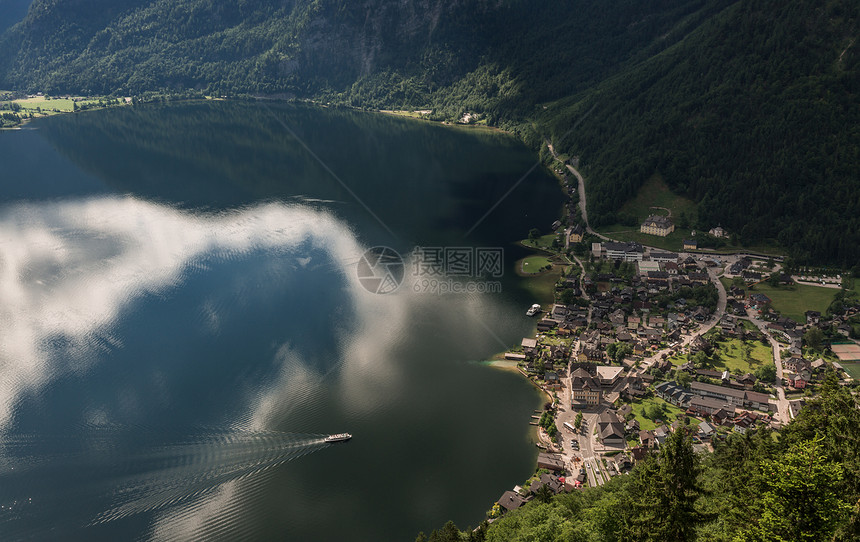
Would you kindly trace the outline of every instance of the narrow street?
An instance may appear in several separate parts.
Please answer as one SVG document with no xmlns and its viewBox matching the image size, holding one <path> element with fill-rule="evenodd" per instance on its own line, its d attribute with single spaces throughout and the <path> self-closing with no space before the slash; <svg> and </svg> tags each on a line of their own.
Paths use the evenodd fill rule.
<svg viewBox="0 0 860 542">
<path fill-rule="evenodd" d="M 786 425 L 791 419 L 789 409 L 789 402 L 785 395 L 783 384 L 783 369 L 781 359 L 781 353 L 782 345 L 767 332 L 766 325 L 763 321 L 757 319 L 752 309 L 748 309 L 746 319 L 752 322 L 768 339 L 773 351 L 773 358 L 776 368 L 776 380 L 774 387 L 776 392 L 777 412 L 777 419 Z"/>
<path fill-rule="evenodd" d="M 591 303 L 591 299 L 590 295 L 586 292 L 584 288 L 581 288 L 582 296 L 585 299 L 589 302 L 588 308 L 587 321 L 588 324 L 591 324 L 592 320 L 592 316 L 593 308 Z M 582 285 L 582 281 L 585 276 L 585 267 L 579 257 L 575 255 L 571 255 L 575 261 L 579 266 L 581 270 L 580 274 L 578 278 L 580 286 Z"/>
<path fill-rule="evenodd" d="M 603 471 L 599 467 L 599 460 L 594 451 L 593 433 L 598 415 L 593 412 L 583 412 L 582 428 L 579 432 L 573 433 L 563 425 L 566 422 L 575 427 L 575 422 L 578 412 L 570 408 L 570 376 L 565 379 L 564 386 L 560 394 L 561 404 L 556 419 L 556 425 L 562 438 L 563 458 L 569 472 L 574 476 L 579 473 L 580 468 L 585 468 L 589 486 L 593 487 L 604 484 L 603 477 L 594 473 Z M 572 439 L 576 439 L 580 450 L 575 450 L 571 442 Z"/>
<path fill-rule="evenodd" d="M 694 333 L 684 338 L 680 344 L 673 348 L 666 348 L 659 351 L 649 357 L 644 359 L 642 363 L 642 368 L 640 372 L 644 372 L 656 362 L 661 359 L 663 354 L 667 354 L 673 350 L 679 350 L 684 347 L 689 345 L 696 336 L 705 334 L 718 324 L 725 313 L 727 302 L 727 295 L 726 290 L 713 269 L 709 268 L 707 269 L 711 281 L 718 291 L 718 302 L 715 314 Z"/>
<path fill-rule="evenodd" d="M 611 240 L 607 237 L 598 233 L 591 228 L 588 218 L 586 196 L 583 176 L 571 165 L 565 163 L 558 159 L 558 157 L 552 145 L 546 140 L 547 147 L 551 154 L 557 161 L 561 163 L 577 178 L 578 182 L 579 206 L 583 221 L 586 226 L 586 231 L 591 234 L 595 235 L 606 241 Z"/>
</svg>

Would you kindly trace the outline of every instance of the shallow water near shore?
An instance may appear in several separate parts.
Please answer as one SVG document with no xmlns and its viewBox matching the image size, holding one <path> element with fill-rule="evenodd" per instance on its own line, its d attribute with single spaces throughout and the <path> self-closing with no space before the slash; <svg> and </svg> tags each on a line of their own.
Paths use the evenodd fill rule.
<svg viewBox="0 0 860 542">
<path fill-rule="evenodd" d="M 543 399 L 520 375 L 474 363 L 519 342 L 533 323 L 523 312 L 532 302 L 511 269 L 523 251 L 509 242 L 553 221 L 562 202 L 556 181 L 538 168 L 505 197 L 537 159 L 518 142 L 502 134 L 454 129 L 386 116 L 296 106 L 200 102 L 91 112 L 41 120 L 20 131 L 0 133 L 0 159 L 6 168 L 0 184 L 0 522 L 4 539 L 408 540 L 451 519 L 464 526 L 477 523 L 499 495 L 531 474 L 537 450 L 529 438 L 529 416 Z M 432 293 L 415 265 L 414 247 L 463 249 L 477 259 L 476 248 L 500 251 L 505 265 L 494 293 Z M 404 281 L 392 294 L 371 294 L 357 269 L 363 254 L 372 246 L 387 246 L 405 258 Z M 355 436 L 349 443 L 325 444 L 323 436 L 347 430 Z M 488 277 L 460 273 L 455 282 L 486 283 Z"/>
</svg>

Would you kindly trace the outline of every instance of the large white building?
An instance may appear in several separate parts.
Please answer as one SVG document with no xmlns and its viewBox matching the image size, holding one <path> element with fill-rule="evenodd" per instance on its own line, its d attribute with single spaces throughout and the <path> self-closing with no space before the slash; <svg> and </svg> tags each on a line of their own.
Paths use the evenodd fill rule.
<svg viewBox="0 0 860 542">
<path fill-rule="evenodd" d="M 635 243 L 604 242 L 602 246 L 606 259 L 629 261 L 641 261 L 643 258 L 644 250 L 641 244 Z"/>
<path fill-rule="evenodd" d="M 674 225 L 668 217 L 659 215 L 651 215 L 640 225 L 640 231 L 643 233 L 660 236 L 666 236 L 674 231 Z"/>
</svg>

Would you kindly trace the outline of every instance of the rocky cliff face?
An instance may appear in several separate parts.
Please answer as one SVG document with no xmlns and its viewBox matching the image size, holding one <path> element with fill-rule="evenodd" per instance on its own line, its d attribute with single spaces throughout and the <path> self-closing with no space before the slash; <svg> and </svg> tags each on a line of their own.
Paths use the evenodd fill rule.
<svg viewBox="0 0 860 542">
<path fill-rule="evenodd" d="M 216 2 L 212 0 L 35 0 L 23 23 L 3 37 L 3 51 L 8 63 L 2 67 L 7 85 L 44 90 L 113 92 L 132 92 L 167 86 L 198 87 L 225 80 L 236 90 L 255 91 L 289 90 L 310 91 L 322 88 L 342 88 L 361 78 L 384 70 L 418 71 L 442 51 L 465 66 L 474 64 L 486 48 L 486 22 L 506 6 L 503 2 L 456 0 L 366 0 L 355 2 L 321 0 Z"/>
<path fill-rule="evenodd" d="M 402 70 L 407 72 L 422 73 L 435 57 L 442 57 L 448 62 L 453 54 L 464 67 L 474 67 L 487 48 L 487 14 L 498 14 L 503 7 L 502 2 L 490 2 L 431 0 L 365 0 L 342 6 L 330 3 L 315 10 L 307 25 L 298 35 L 300 42 L 299 66 L 306 78 L 324 72 L 329 81 L 346 83 L 386 70 Z"/>
</svg>

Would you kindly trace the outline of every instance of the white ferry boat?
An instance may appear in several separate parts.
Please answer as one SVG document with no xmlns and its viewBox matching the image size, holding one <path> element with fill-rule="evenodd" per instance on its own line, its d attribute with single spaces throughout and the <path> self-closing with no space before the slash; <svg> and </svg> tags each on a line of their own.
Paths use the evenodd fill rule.
<svg viewBox="0 0 860 542">
<path fill-rule="evenodd" d="M 338 434 L 333 434 L 324 438 L 325 442 L 330 443 L 344 441 L 346 441 L 352 438 L 352 435 L 348 433 L 342 433 Z"/>
<path fill-rule="evenodd" d="M 526 315 L 530 317 L 535 315 L 536 314 L 541 310 L 541 306 L 538 304 L 534 304 L 527 310 Z"/>
</svg>

